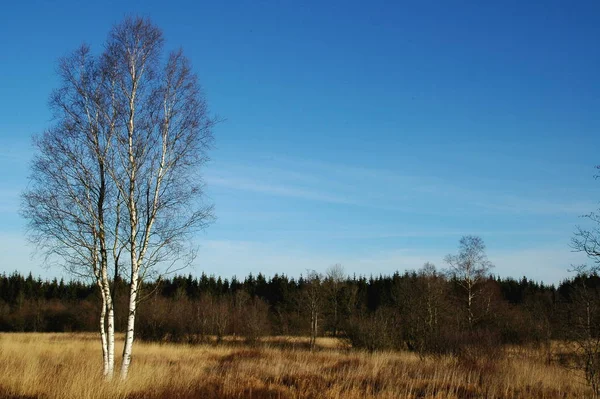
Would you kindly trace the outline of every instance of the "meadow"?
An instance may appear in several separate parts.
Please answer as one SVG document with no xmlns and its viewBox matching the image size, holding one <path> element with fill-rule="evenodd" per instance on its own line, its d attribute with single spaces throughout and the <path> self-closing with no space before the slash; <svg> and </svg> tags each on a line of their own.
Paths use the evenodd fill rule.
<svg viewBox="0 0 600 399">
<path fill-rule="evenodd" d="M 305 338 L 272 337 L 252 346 L 231 339 L 220 345 L 209 344 L 193 345 L 137 342 L 130 376 L 127 381 L 105 382 L 101 375 L 101 353 L 97 335 L 89 333 L 1 333 L 0 338 L 0 398 L 182 398 L 432 398 L 587 398 L 592 396 L 580 371 L 560 365 L 558 359 L 566 357 L 558 345 L 544 348 L 509 347 L 492 355 L 478 354 L 467 360 L 451 356 L 419 357 L 416 353 L 400 351 L 367 352 L 349 348 L 343 341 L 325 337 L 319 338 L 315 352 L 308 351 Z M 122 337 L 118 338 L 117 354 L 122 347 Z"/>
</svg>

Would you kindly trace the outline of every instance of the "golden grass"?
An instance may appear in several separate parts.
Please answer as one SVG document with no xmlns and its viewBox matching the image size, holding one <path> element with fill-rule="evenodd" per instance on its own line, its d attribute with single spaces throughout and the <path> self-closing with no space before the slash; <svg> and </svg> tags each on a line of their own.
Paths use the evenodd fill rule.
<svg viewBox="0 0 600 399">
<path fill-rule="evenodd" d="M 0 334 L 0 398 L 209 398 L 480 398 L 584 398 L 592 396 L 578 374 L 547 361 L 547 355 L 535 350 L 510 350 L 504 358 L 482 360 L 466 366 L 453 357 L 425 358 L 406 352 L 368 353 L 344 349 L 336 339 L 322 338 L 319 343 L 322 349 L 313 353 L 304 349 L 278 346 L 281 342 L 302 343 L 302 339 L 282 337 L 270 338 L 265 346 L 260 347 L 199 345 L 195 346 L 136 342 L 130 378 L 125 382 L 104 382 L 100 374 L 101 354 L 97 336 L 93 334 Z"/>
</svg>

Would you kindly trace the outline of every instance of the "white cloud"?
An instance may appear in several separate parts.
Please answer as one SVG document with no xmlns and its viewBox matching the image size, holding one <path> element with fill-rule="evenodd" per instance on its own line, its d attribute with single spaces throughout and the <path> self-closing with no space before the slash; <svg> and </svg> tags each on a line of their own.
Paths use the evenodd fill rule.
<svg viewBox="0 0 600 399">
<path fill-rule="evenodd" d="M 210 185 L 245 191 L 259 192 L 270 195 L 341 204 L 348 204 L 393 211 L 435 215 L 452 213 L 457 214 L 471 214 L 475 212 L 506 214 L 554 215 L 560 214 L 579 215 L 593 210 L 598 206 L 595 202 L 578 198 L 561 198 L 557 192 L 532 193 L 528 192 L 515 195 L 507 195 L 502 192 L 508 187 L 482 188 L 473 183 L 468 184 L 443 180 L 436 177 L 401 174 L 391 170 L 282 157 L 258 158 L 255 164 L 215 163 L 208 171 L 206 182 Z M 554 200 L 548 200 L 549 194 Z"/>
<path fill-rule="evenodd" d="M 409 227 L 400 226 L 395 230 L 379 230 L 375 228 L 367 229 L 357 229 L 356 226 L 349 226 L 326 230 L 283 230 L 288 234 L 294 234 L 298 236 L 309 236 L 313 238 L 317 237 L 324 239 L 377 239 L 400 238 L 431 238 L 454 237 L 459 238 L 466 235 L 473 235 L 489 237 L 498 237 L 515 236 L 524 237 L 555 236 L 563 233 L 548 229 L 516 230 L 488 230 L 466 229 L 440 229 L 416 230 Z"/>
<path fill-rule="evenodd" d="M 314 190 L 290 186 L 275 184 L 267 184 L 244 178 L 228 178 L 213 176 L 209 176 L 204 180 L 211 185 L 235 189 L 287 197 L 342 204 L 357 204 L 357 202 L 349 198 L 342 196 L 334 195 Z"/>
<path fill-rule="evenodd" d="M 525 198 L 511 197 L 505 197 L 496 199 L 490 202 L 474 202 L 474 205 L 490 210 L 494 211 L 510 213 L 550 214 L 565 214 L 582 215 L 594 210 L 598 207 L 598 204 L 592 201 L 582 201 L 578 200 L 568 201 L 559 201 L 535 200 Z"/>
</svg>

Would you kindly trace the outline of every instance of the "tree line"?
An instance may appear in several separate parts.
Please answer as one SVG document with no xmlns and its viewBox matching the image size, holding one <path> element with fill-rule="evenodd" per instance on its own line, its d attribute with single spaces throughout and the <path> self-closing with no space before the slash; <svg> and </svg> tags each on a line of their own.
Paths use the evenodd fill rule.
<svg viewBox="0 0 600 399">
<path fill-rule="evenodd" d="M 503 344 L 544 343 L 551 339 L 570 338 L 566 323 L 572 325 L 577 313 L 571 309 L 581 301 L 581 286 L 592 290 L 594 303 L 600 303 L 600 276 L 581 274 L 556 286 L 528 280 L 487 276 L 475 285 L 478 294 L 468 309 L 468 292 L 457 276 L 440 272 L 430 263 L 417 270 L 378 276 L 345 276 L 339 266 L 332 267 L 322 274 L 312 271 L 296 278 L 277 273 L 271 277 L 250 274 L 242 280 L 203 275 L 199 277 L 188 275 L 143 282 L 145 296 L 140 303 L 137 331 L 138 338 L 157 341 L 196 342 L 221 341 L 225 336 L 234 335 L 253 343 L 263 336 L 278 335 L 335 336 L 349 340 L 353 346 L 371 350 L 400 348 L 423 352 L 454 352 L 468 345 L 486 344 L 495 347 Z M 45 280 L 15 273 L 0 275 L 0 330 L 5 331 L 96 331 L 101 293 L 97 284 L 79 281 Z M 128 282 L 118 279 L 111 282 L 116 293 L 115 303 L 126 303 Z M 127 325 L 127 307 L 122 305 L 115 315 L 115 329 L 123 332 Z"/>
</svg>

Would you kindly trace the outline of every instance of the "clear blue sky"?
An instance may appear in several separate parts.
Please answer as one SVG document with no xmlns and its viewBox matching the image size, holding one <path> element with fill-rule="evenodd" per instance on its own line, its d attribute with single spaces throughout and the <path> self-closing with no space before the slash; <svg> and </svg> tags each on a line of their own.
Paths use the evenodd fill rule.
<svg viewBox="0 0 600 399">
<path fill-rule="evenodd" d="M 227 120 L 215 129 L 216 147 L 206 171 L 207 191 L 215 204 L 218 221 L 197 239 L 201 250 L 191 273 L 207 272 L 225 276 L 283 272 L 297 277 L 308 268 L 323 271 L 333 263 L 342 263 L 348 273 L 375 274 L 420 267 L 426 260 L 444 268 L 443 255 L 454 252 L 462 234 L 478 234 L 484 238 L 497 274 L 555 282 L 566 276 L 569 264 L 586 261 L 567 246 L 575 225 L 585 223 L 577 216 L 598 208 L 600 182 L 593 181 L 600 145 L 600 3 L 556 1 L 449 2 L 253 1 L 143 1 L 16 1 L 3 4 L 0 16 L 0 171 L 0 271 L 31 271 L 42 276 L 62 276 L 60 268 L 45 270 L 25 242 L 24 222 L 18 215 L 19 193 L 26 187 L 31 137 L 49 125 L 48 95 L 56 85 L 56 60 L 84 42 L 100 52 L 109 28 L 127 15 L 149 16 L 165 33 L 167 49 L 182 47 L 198 73 L 213 111 Z"/>
</svg>

